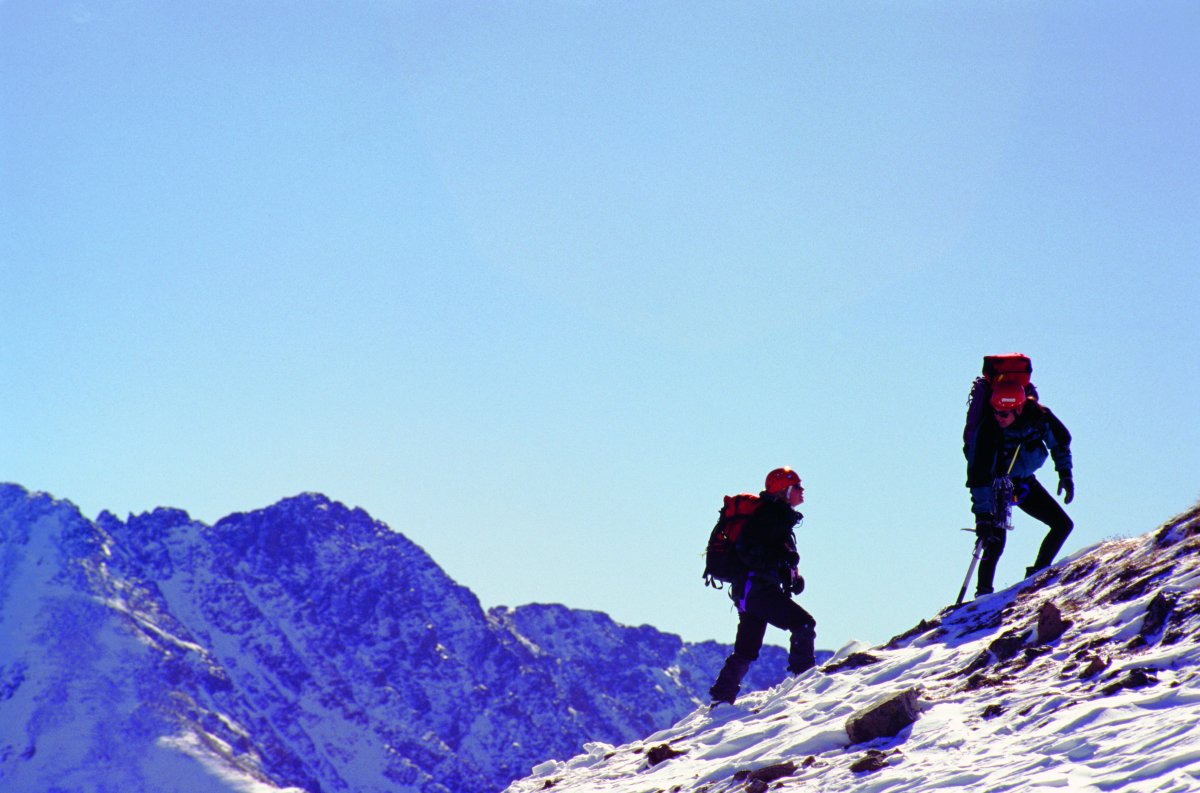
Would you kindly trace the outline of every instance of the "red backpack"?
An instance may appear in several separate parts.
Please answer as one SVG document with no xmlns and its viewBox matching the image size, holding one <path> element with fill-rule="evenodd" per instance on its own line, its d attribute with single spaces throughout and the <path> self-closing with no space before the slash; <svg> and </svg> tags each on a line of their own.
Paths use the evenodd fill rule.
<svg viewBox="0 0 1200 793">
<path fill-rule="evenodd" d="M 988 407 L 993 387 L 1000 382 L 1016 382 L 1025 388 L 1027 398 L 1037 400 L 1037 390 L 1031 382 L 1032 367 L 1031 358 L 1021 353 L 984 356 L 981 376 L 976 378 L 972 384 L 967 403 L 967 412 L 963 436 L 965 454 L 978 425 Z"/>
<path fill-rule="evenodd" d="M 757 507 L 760 499 L 755 495 L 744 493 L 734 496 L 726 496 L 717 523 L 711 531 L 706 550 L 706 564 L 703 576 L 706 586 L 722 589 L 720 582 L 731 583 L 746 572 L 746 568 L 737 555 L 736 544 L 745 524 Z"/>
</svg>

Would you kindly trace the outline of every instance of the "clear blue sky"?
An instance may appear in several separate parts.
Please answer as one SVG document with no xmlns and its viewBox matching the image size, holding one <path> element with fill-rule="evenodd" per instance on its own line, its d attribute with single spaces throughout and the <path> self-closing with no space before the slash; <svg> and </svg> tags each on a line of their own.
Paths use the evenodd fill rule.
<svg viewBox="0 0 1200 793">
<path fill-rule="evenodd" d="M 207 522 L 309 490 L 361 507 L 416 541 L 487 606 L 556 601 L 699 639 L 731 640 L 736 622 L 724 598 L 700 586 L 701 552 L 723 494 L 759 488 L 765 471 L 786 463 L 801 472 L 809 495 L 799 542 L 821 646 L 883 641 L 946 605 L 958 591 L 972 547 L 960 436 L 967 388 L 984 354 L 1020 350 L 1033 357 L 1038 388 L 1075 435 L 1077 529 L 1066 550 L 1149 530 L 1200 497 L 1200 274 L 1200 5 L 1192 2 L 923 3 L 252 2 L 179 3 L 0 1 L 0 478 L 75 501 L 89 516 L 176 506 Z M 1044 527 L 1020 515 L 997 579 L 1007 585 L 1032 561 Z"/>
</svg>

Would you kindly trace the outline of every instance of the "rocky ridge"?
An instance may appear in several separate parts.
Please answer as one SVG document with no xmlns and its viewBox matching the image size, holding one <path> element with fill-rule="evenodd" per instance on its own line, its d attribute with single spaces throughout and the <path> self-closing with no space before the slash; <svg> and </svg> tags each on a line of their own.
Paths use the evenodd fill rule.
<svg viewBox="0 0 1200 793">
<path fill-rule="evenodd" d="M 595 743 L 570 761 L 547 761 L 509 789 L 513 793 L 541 790 L 617 793 L 797 790 L 831 791 L 1046 790 L 1183 792 L 1200 789 L 1200 590 L 1200 509 L 1199 505 L 1144 536 L 1108 541 L 1080 552 L 1012 588 L 944 611 L 878 647 L 848 645 L 823 667 L 717 710 L 698 709 L 670 728 L 622 746 Z"/>
<path fill-rule="evenodd" d="M 106 512 L 91 522 L 68 502 L 6 484 L 0 487 L 0 787 L 6 791 L 102 790 L 196 793 L 233 790 L 461 793 L 497 790 L 548 757 L 571 757 L 588 741 L 622 742 L 664 728 L 697 706 L 730 647 L 712 643 L 690 644 L 648 626 L 626 627 L 599 613 L 541 604 L 484 611 L 470 590 L 454 582 L 414 543 L 366 514 L 314 493 L 294 497 L 263 510 L 230 516 L 209 527 L 172 508 L 121 519 Z M 784 670 L 783 650 L 769 646 L 749 683 L 756 688 L 776 683 Z"/>
</svg>

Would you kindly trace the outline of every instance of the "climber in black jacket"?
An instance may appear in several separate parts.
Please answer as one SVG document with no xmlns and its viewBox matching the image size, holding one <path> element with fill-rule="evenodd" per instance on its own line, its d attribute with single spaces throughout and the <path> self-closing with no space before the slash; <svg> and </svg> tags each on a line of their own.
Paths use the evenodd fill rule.
<svg viewBox="0 0 1200 793">
<path fill-rule="evenodd" d="M 805 499 L 799 476 L 789 468 L 780 468 L 769 473 L 758 506 L 745 524 L 736 546 L 737 554 L 748 572 L 733 583 L 731 593 L 737 607 L 739 619 L 733 652 L 727 659 L 710 691 L 713 702 L 734 702 L 740 690 L 740 683 L 752 662 L 758 658 L 768 624 L 787 630 L 791 635 L 788 669 L 793 674 L 801 674 L 815 665 L 815 619 L 789 596 L 803 591 L 804 582 L 797 569 L 799 558 L 796 548 L 794 528 L 803 516 L 795 510 Z"/>
</svg>

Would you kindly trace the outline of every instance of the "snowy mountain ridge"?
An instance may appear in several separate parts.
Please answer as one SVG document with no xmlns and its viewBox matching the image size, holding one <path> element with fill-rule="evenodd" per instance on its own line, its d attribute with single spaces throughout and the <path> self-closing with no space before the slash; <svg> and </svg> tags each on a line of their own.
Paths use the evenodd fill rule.
<svg viewBox="0 0 1200 793">
<path fill-rule="evenodd" d="M 571 757 L 587 740 L 628 741 L 669 725 L 696 707 L 730 648 L 713 642 L 692 644 L 649 627 L 620 626 L 605 615 L 548 604 L 484 610 L 470 590 L 453 582 L 422 549 L 370 516 L 317 494 L 303 494 L 258 511 L 228 516 L 210 527 L 177 510 L 163 508 L 122 521 L 108 512 L 88 521 L 71 503 L 13 485 L 0 485 L 0 789 L 8 793 L 119 790 L 123 793 L 218 793 L 246 791 L 477 793 L 500 789 L 548 757 Z M 750 686 L 760 688 L 778 682 L 785 666 L 783 649 L 769 646 Z"/>
<path fill-rule="evenodd" d="M 596 742 L 570 761 L 546 761 L 507 793 L 541 791 L 603 793 L 761 793 L 768 790 L 861 791 L 1123 791 L 1177 793 L 1200 790 L 1200 505 L 1141 537 L 1108 541 L 1080 552 L 1014 587 L 943 612 L 877 648 L 848 644 L 825 666 L 713 710 L 701 707 L 671 727 L 620 747 Z"/>
</svg>

